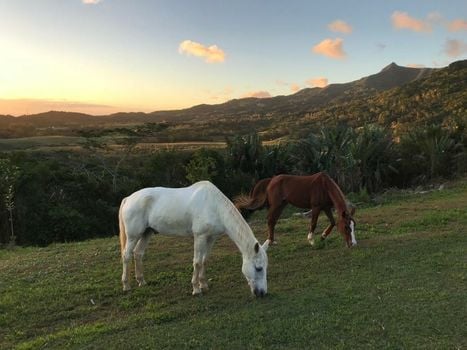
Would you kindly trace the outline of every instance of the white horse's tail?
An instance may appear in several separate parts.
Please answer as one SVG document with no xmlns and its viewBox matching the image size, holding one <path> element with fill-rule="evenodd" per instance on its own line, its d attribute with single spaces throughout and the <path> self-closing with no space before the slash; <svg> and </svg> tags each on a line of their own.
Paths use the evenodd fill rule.
<svg viewBox="0 0 467 350">
<path fill-rule="evenodd" d="M 119 234 L 121 249 L 121 254 L 123 258 L 123 256 L 126 245 L 127 237 L 126 233 L 125 226 L 122 215 L 122 210 L 123 206 L 126 201 L 126 198 L 124 198 L 121 203 L 119 210 Z"/>
</svg>

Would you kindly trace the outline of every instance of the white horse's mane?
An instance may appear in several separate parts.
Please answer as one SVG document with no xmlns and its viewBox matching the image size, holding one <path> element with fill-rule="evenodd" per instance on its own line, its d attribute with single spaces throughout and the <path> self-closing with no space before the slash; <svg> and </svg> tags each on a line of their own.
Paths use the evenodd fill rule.
<svg viewBox="0 0 467 350">
<path fill-rule="evenodd" d="M 226 210 L 220 210 L 219 213 L 224 221 L 229 227 L 227 228 L 229 232 L 226 232 L 236 244 L 244 246 L 247 245 L 252 247 L 247 251 L 253 251 L 253 246 L 257 241 L 250 227 L 237 209 L 229 199 L 219 190 L 215 187 L 210 187 L 216 190 L 211 192 L 216 195 L 220 199 L 224 205 L 221 207 Z M 236 239 L 233 237 L 235 235 Z"/>
</svg>

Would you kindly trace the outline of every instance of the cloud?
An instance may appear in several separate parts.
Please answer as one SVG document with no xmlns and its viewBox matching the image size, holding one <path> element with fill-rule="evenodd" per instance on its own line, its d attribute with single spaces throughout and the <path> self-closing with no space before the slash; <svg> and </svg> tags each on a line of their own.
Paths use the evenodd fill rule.
<svg viewBox="0 0 467 350">
<path fill-rule="evenodd" d="M 377 49 L 379 52 L 384 51 L 387 46 L 386 44 L 379 42 L 375 44 Z"/>
<path fill-rule="evenodd" d="M 453 32 L 465 30 L 467 30 L 467 21 L 461 19 L 457 19 L 448 23 L 448 29 Z"/>
<path fill-rule="evenodd" d="M 434 20 L 439 18 L 438 14 L 433 13 L 429 15 L 427 20 L 420 20 L 410 16 L 405 12 L 395 11 L 391 16 L 393 27 L 397 29 L 406 29 L 411 30 L 417 32 L 431 32 L 432 28 L 431 27 L 431 22 Z"/>
<path fill-rule="evenodd" d="M 425 65 L 421 64 L 414 63 L 410 63 L 406 65 L 407 67 L 412 68 L 425 68 Z"/>
<path fill-rule="evenodd" d="M 263 98 L 268 98 L 272 97 L 270 93 L 267 91 L 251 91 L 253 92 L 249 92 L 243 95 L 242 97 L 246 97 Z"/>
<path fill-rule="evenodd" d="M 454 58 L 458 57 L 467 52 L 467 44 L 459 40 L 452 39 L 448 39 L 445 43 L 444 50 L 445 54 L 450 57 Z"/>
<path fill-rule="evenodd" d="M 82 0 L 82 3 L 85 4 L 89 4 L 94 5 L 99 3 L 103 0 Z"/>
<path fill-rule="evenodd" d="M 327 25 L 329 26 L 328 27 L 331 31 L 336 32 L 347 34 L 350 34 L 352 31 L 353 30 L 351 26 L 345 22 L 341 20 L 336 20 Z"/>
<path fill-rule="evenodd" d="M 324 77 L 318 77 L 316 78 L 312 78 L 306 81 L 307 85 L 313 87 L 324 87 L 328 85 L 328 79 Z"/>
<path fill-rule="evenodd" d="M 179 46 L 179 53 L 184 54 L 191 55 L 204 58 L 205 62 L 210 63 L 216 63 L 225 61 L 225 52 L 216 45 L 212 45 L 208 47 L 202 44 L 190 40 L 186 40 L 181 42 Z"/>
<path fill-rule="evenodd" d="M 296 92 L 300 90 L 300 86 L 298 84 L 292 83 L 290 86 L 290 88 L 292 92 Z"/>
<path fill-rule="evenodd" d="M 343 40 L 339 38 L 334 39 L 325 39 L 318 44 L 313 47 L 312 50 L 313 52 L 335 59 L 342 59 L 346 57 L 346 54 L 343 49 Z"/>
</svg>

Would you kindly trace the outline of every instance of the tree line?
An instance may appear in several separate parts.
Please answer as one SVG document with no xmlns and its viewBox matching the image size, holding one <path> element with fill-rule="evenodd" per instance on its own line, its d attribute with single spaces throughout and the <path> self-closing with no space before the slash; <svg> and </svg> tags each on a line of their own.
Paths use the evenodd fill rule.
<svg viewBox="0 0 467 350">
<path fill-rule="evenodd" d="M 175 187 L 185 186 L 200 180 L 210 180 L 230 197 L 250 190 L 257 180 L 283 173 L 304 175 L 326 170 L 334 178 L 346 194 L 373 194 L 391 187 L 403 188 L 427 183 L 431 181 L 465 175 L 467 171 L 467 132 L 464 126 L 444 127 L 434 125 L 410 130 L 399 138 L 395 138 L 391 129 L 375 125 L 369 125 L 356 129 L 341 124 L 333 127 L 323 127 L 301 139 L 271 146 L 263 145 L 257 133 L 230 138 L 225 149 L 211 149 L 183 150 L 169 149 L 153 151 L 141 150 L 136 147 L 138 138 L 133 136 L 123 140 L 119 148 L 103 147 L 90 138 L 86 147 L 78 151 L 38 152 L 15 152 L 0 154 L 0 244 L 41 245 L 114 235 L 118 233 L 117 220 L 118 207 L 124 197 L 141 188 L 158 186 Z"/>
</svg>

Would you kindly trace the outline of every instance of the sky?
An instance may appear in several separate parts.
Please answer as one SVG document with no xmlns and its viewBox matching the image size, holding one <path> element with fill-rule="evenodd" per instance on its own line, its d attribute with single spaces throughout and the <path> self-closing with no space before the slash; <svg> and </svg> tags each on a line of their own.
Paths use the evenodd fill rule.
<svg viewBox="0 0 467 350">
<path fill-rule="evenodd" d="M 359 0 L 136 0 L 0 0 L 0 114 L 23 115 L 55 110 L 80 112 L 97 115 L 135 111 L 147 112 L 185 108 L 200 104 L 217 104 L 233 99 L 251 96 L 260 98 L 292 94 L 306 87 L 323 87 L 328 84 L 348 82 L 377 72 L 392 62 L 405 66 L 422 67 L 443 67 L 454 61 L 467 58 L 467 1 L 463 0 Z"/>
</svg>

